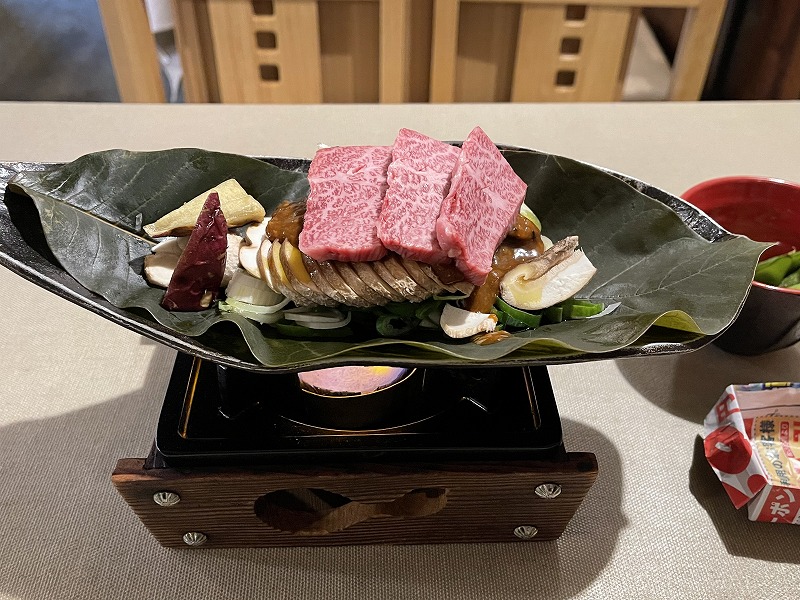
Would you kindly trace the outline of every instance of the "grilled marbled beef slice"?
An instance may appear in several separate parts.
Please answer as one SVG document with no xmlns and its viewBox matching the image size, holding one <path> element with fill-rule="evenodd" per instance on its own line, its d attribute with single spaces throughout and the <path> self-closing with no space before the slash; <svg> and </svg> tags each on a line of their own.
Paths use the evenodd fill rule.
<svg viewBox="0 0 800 600">
<path fill-rule="evenodd" d="M 391 159 L 391 146 L 348 146 L 319 149 L 310 166 L 308 176 L 310 188 L 303 229 L 299 236 L 299 250 L 318 261 L 336 260 L 341 261 L 368 261 L 380 259 L 387 253 L 377 235 L 377 222 L 387 185 L 386 180 L 387 169 Z"/>
<path fill-rule="evenodd" d="M 491 269 L 494 252 L 513 224 L 524 198 L 527 186 L 517 175 L 493 143 L 480 128 L 475 127 L 464 143 L 452 178 L 450 190 L 443 203 L 436 225 L 437 238 L 439 243 L 470 282 L 478 286 L 483 283 Z"/>
<path fill-rule="evenodd" d="M 443 200 L 449 188 L 450 178 L 460 152 L 458 148 L 408 129 L 401 129 L 392 147 L 392 161 L 388 168 L 387 180 L 388 186 L 378 222 L 378 236 L 385 247 L 406 258 L 431 264 L 442 262 L 447 256 L 438 243 L 436 235 L 436 223 Z"/>
</svg>

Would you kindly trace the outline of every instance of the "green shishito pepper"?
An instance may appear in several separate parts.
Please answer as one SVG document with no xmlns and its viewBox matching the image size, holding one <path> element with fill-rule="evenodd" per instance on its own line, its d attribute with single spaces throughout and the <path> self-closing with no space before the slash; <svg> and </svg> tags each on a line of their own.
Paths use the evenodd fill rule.
<svg viewBox="0 0 800 600">
<path fill-rule="evenodd" d="M 793 250 L 791 252 L 770 258 L 758 264 L 755 271 L 754 280 L 764 284 L 779 287 L 791 288 L 795 285 L 800 284 L 800 253 Z"/>
</svg>

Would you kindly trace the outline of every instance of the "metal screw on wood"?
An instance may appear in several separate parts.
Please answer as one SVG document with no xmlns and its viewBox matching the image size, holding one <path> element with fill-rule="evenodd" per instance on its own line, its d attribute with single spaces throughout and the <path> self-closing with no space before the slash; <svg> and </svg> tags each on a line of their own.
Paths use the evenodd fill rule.
<svg viewBox="0 0 800 600">
<path fill-rule="evenodd" d="M 199 546 L 203 544 L 207 541 L 207 536 L 200 532 L 188 532 L 183 535 L 183 541 L 189 546 L 194 547 Z"/>
<path fill-rule="evenodd" d="M 560 495 L 562 490 L 560 485 L 553 483 L 545 483 L 538 485 L 535 489 L 535 494 L 541 498 L 546 499 L 551 499 L 555 498 Z"/>
<path fill-rule="evenodd" d="M 523 540 L 529 540 L 534 538 L 538 534 L 538 530 L 535 526 L 529 525 L 522 525 L 514 528 L 514 535 Z"/>
<path fill-rule="evenodd" d="M 153 495 L 154 502 L 160 506 L 167 507 L 172 506 L 180 502 L 180 497 L 177 493 L 165 491 L 157 492 Z"/>
</svg>

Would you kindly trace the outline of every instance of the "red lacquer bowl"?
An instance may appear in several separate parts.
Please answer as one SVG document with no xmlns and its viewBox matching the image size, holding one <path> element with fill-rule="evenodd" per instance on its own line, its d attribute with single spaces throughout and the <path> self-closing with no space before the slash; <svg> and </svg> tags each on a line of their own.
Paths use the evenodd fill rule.
<svg viewBox="0 0 800 600">
<path fill-rule="evenodd" d="M 779 179 L 759 177 L 735 176 L 708 180 L 693 187 L 682 195 L 683 199 L 700 209 L 730 232 L 745 235 L 753 240 L 777 243 L 762 255 L 762 260 L 800 248 L 800 184 Z M 789 346 L 800 340 L 800 291 L 775 287 L 753 281 L 753 286 L 738 318 L 716 342 L 723 349 L 739 354 L 755 355 Z"/>
</svg>

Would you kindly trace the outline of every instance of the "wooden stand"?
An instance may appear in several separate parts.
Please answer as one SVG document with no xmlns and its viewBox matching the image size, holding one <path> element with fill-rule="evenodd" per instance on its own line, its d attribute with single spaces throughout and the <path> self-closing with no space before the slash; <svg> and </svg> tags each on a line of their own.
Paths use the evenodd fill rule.
<svg viewBox="0 0 800 600">
<path fill-rule="evenodd" d="M 559 538 L 597 477 L 597 461 L 591 453 L 568 453 L 560 460 L 429 464 L 355 464 L 332 466 L 283 466 L 194 470 L 144 469 L 144 459 L 121 459 L 111 478 L 116 488 L 157 540 L 166 547 L 199 546 L 217 548 L 246 547 L 323 546 L 362 544 L 404 544 L 545 541 Z"/>
</svg>

